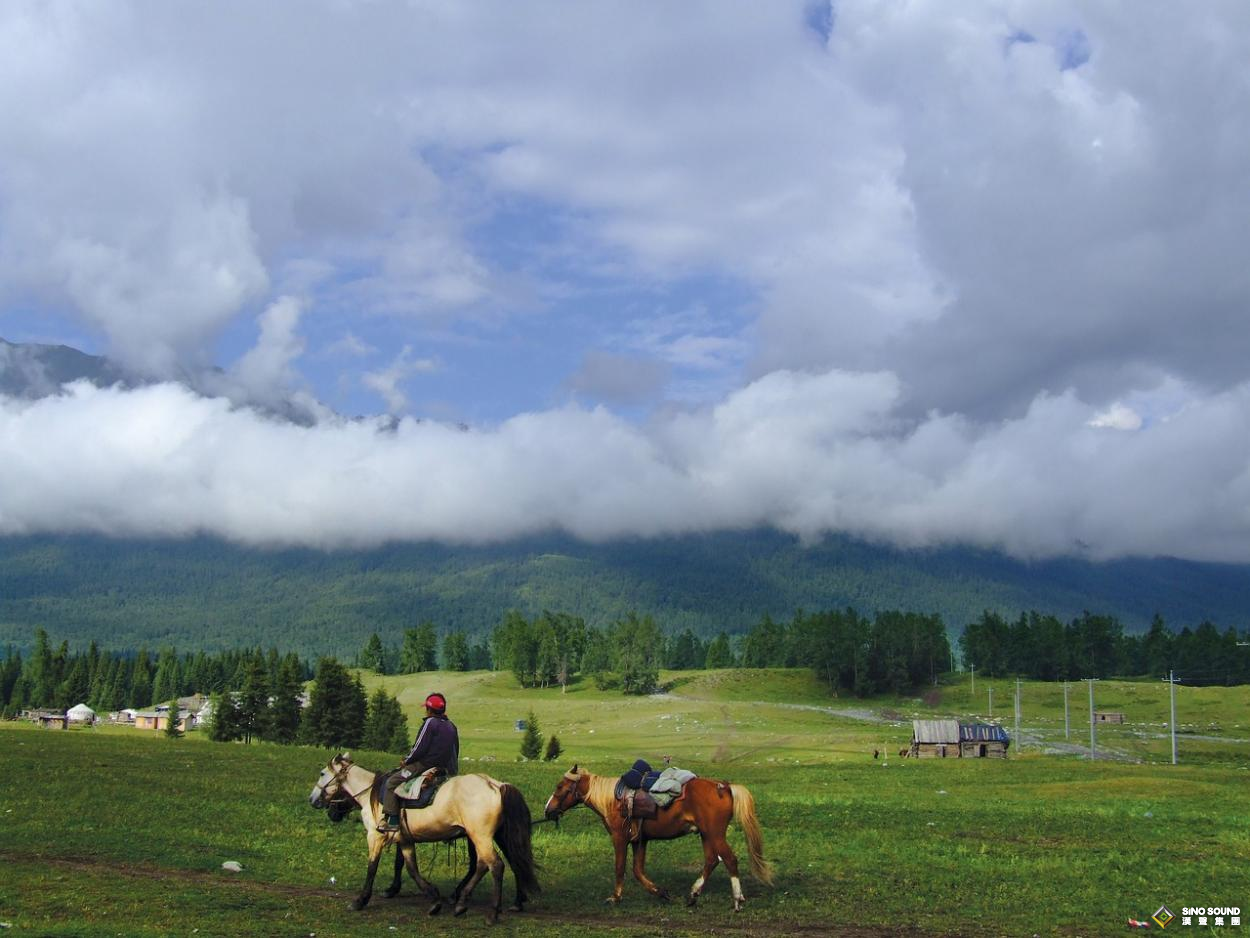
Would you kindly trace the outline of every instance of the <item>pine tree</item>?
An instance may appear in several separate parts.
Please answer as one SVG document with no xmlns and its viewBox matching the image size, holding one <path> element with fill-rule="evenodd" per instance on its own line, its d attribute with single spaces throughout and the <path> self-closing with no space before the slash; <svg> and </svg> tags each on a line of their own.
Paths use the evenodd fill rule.
<svg viewBox="0 0 1250 938">
<path fill-rule="evenodd" d="M 364 690 L 358 679 L 352 677 L 338 660 L 323 657 L 319 662 L 310 702 L 303 719 L 303 739 L 310 744 L 341 748 L 358 746 L 363 735 L 367 706 Z"/>
<path fill-rule="evenodd" d="M 238 698 L 239 710 L 239 724 L 244 742 L 250 743 L 253 736 L 261 737 L 265 733 L 269 718 L 268 691 L 268 683 L 262 659 L 257 656 L 252 658 L 247 666 L 243 686 Z"/>
<path fill-rule="evenodd" d="M 292 743 L 298 736 L 302 714 L 300 695 L 303 689 L 302 674 L 298 659 L 293 653 L 284 658 L 278 668 L 278 675 L 271 688 L 273 700 L 270 710 L 270 717 L 266 731 L 266 738 L 281 743 Z"/>
<path fill-rule="evenodd" d="M 552 734 L 548 741 L 544 757 L 544 761 L 552 762 L 562 754 L 562 748 L 560 743 L 556 734 Z"/>
<path fill-rule="evenodd" d="M 380 639 L 376 632 L 371 635 L 364 648 L 358 656 L 359 666 L 364 669 L 373 671 L 379 674 L 386 674 L 386 654 Z"/>
<path fill-rule="evenodd" d="M 212 695 L 212 713 L 209 729 L 209 738 L 218 742 L 228 742 L 240 739 L 242 735 L 240 711 L 234 694 L 230 692 Z"/>
<path fill-rule="evenodd" d="M 164 734 L 166 738 L 177 739 L 183 737 L 183 732 L 181 728 L 179 719 L 180 711 L 177 698 L 172 698 L 168 704 L 169 709 Z"/>
<path fill-rule="evenodd" d="M 400 750 L 406 751 L 408 743 L 408 731 L 407 720 L 397 699 L 379 687 L 368 700 L 368 710 L 362 744 L 367 748 L 383 751 L 393 752 Z"/>
<path fill-rule="evenodd" d="M 527 760 L 535 760 L 539 757 L 542 746 L 542 737 L 536 720 L 532 711 L 528 715 L 527 725 L 520 749 L 522 757 Z"/>
</svg>

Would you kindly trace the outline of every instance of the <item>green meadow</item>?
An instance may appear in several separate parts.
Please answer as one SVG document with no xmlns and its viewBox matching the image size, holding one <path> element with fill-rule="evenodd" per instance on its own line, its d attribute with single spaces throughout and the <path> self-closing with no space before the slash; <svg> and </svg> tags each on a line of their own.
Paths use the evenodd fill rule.
<svg viewBox="0 0 1250 938">
<path fill-rule="evenodd" d="M 543 892 L 524 915 L 507 914 L 495 931 L 506 934 L 945 935 L 1116 935 L 1163 904 L 1250 906 L 1250 688 L 1177 688 L 1180 765 L 1170 765 L 1167 684 L 1109 681 L 1095 684 L 1096 707 L 1126 713 L 1124 726 L 1099 726 L 1096 762 L 1067 750 L 1088 745 L 1088 686 L 1072 685 L 1069 738 L 1064 735 L 1063 685 L 1022 685 L 1022 746 L 1007 760 L 899 760 L 913 717 L 984 716 L 993 685 L 995 714 L 1011 730 L 1013 681 L 959 681 L 900 698 L 834 698 L 805 671 L 666 672 L 664 694 L 634 700 L 583 685 L 522 691 L 507 674 L 483 672 L 364 678 L 396 692 L 413 722 L 425 693 L 442 690 L 462 736 L 462 771 L 483 771 L 521 787 L 536 818 L 559 777 L 573 762 L 616 776 L 638 756 L 749 785 L 756 797 L 776 883 L 771 889 L 744 877 L 748 906 L 734 915 L 724 868 L 715 871 L 697 909 L 655 900 L 628 878 L 620 907 L 602 904 L 612 885 L 612 849 L 597 820 L 584 808 L 534 831 Z M 466 918 L 430 917 L 409 882 L 398 898 L 382 899 L 390 864 L 380 874 L 374 900 L 360 913 L 347 908 L 364 875 L 364 835 L 354 816 L 337 826 L 307 804 L 312 783 L 331 753 L 312 748 L 210 743 L 194 733 L 179 741 L 122 727 L 49 731 L 12 723 L 0 726 L 6 781 L 0 800 L 0 921 L 7 933 L 39 935 L 375 935 L 413 931 L 436 934 L 484 933 L 489 884 L 482 885 Z M 687 891 L 702 861 L 697 839 L 651 845 L 649 874 L 678 897 Z M 519 763 L 517 721 L 532 711 L 544 734 L 557 733 L 565 751 L 557 763 Z M 418 850 L 423 870 L 447 891 L 465 870 L 464 848 L 425 845 Z M 396 756 L 358 751 L 357 761 L 380 769 L 395 764 Z M 243 865 L 239 874 L 221 869 L 228 859 Z"/>
</svg>

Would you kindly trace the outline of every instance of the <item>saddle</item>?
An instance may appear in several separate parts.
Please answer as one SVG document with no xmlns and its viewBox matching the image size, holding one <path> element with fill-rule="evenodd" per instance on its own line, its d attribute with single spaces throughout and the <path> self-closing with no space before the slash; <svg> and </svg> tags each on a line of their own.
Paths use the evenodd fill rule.
<svg viewBox="0 0 1250 938">
<path fill-rule="evenodd" d="M 444 769 L 437 767 L 433 767 L 401 784 L 396 790 L 396 794 L 400 800 L 404 809 L 419 809 L 427 807 L 432 801 L 439 788 L 449 777 Z"/>
</svg>

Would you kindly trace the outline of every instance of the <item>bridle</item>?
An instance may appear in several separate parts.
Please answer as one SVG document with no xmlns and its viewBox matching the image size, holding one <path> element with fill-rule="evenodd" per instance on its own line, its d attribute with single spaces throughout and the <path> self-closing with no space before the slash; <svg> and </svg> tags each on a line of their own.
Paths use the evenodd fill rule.
<svg viewBox="0 0 1250 938">
<path fill-rule="evenodd" d="M 354 801 L 358 801 L 358 796 L 371 787 L 372 783 L 367 784 L 356 793 L 352 793 L 345 783 L 347 773 L 354 764 L 350 761 L 342 761 L 329 780 L 322 784 L 318 781 L 314 786 L 314 791 L 318 792 L 318 800 L 328 803 L 332 800 L 333 796 L 327 797 L 326 791 L 332 785 L 338 782 L 338 790 L 343 792 Z"/>
<path fill-rule="evenodd" d="M 556 804 L 558 813 L 562 814 L 580 805 L 586 804 L 580 789 L 581 774 L 571 771 L 564 774 L 563 779 L 573 783 L 569 790 L 562 793 Z M 564 801 L 571 790 L 573 798 L 572 802 L 565 807 Z"/>
</svg>

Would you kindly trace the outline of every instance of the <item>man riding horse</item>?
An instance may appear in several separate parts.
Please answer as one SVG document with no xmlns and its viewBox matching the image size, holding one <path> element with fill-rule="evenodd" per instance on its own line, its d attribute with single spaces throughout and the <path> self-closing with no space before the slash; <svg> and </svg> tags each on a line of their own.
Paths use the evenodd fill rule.
<svg viewBox="0 0 1250 938">
<path fill-rule="evenodd" d="M 383 801 L 385 820 L 378 828 L 379 832 L 385 833 L 398 831 L 401 806 L 396 790 L 404 782 L 433 768 L 441 769 L 449 777 L 458 773 L 458 732 L 456 726 L 446 717 L 446 700 L 442 694 L 432 693 L 425 700 L 426 715 L 417 734 L 413 747 L 401 764 L 386 780 Z"/>
</svg>

